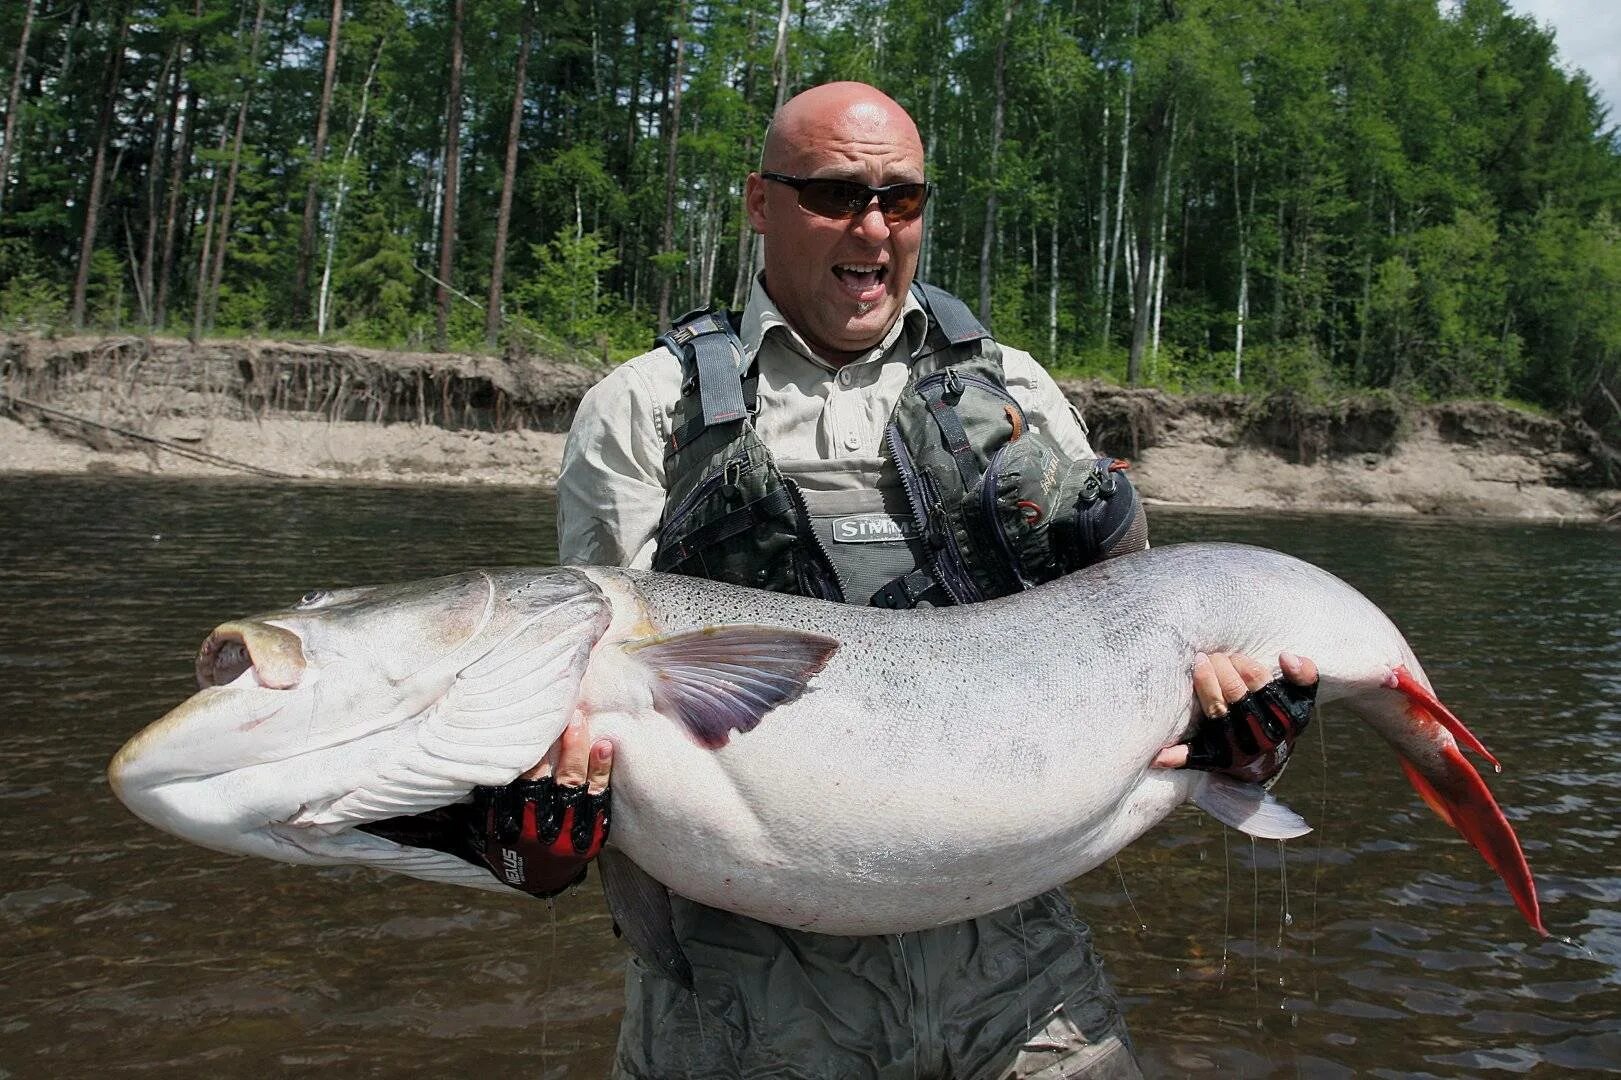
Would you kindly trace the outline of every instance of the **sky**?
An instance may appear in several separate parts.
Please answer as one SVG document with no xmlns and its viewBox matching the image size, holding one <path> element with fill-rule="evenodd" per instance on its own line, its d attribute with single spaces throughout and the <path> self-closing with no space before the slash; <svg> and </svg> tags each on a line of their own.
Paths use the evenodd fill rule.
<svg viewBox="0 0 1621 1080">
<path fill-rule="evenodd" d="M 1553 28 L 1561 60 L 1567 65 L 1580 68 L 1588 74 L 1601 100 L 1609 108 L 1608 121 L 1610 125 L 1621 124 L 1621 0 L 1509 0 L 1513 9 Z"/>
</svg>

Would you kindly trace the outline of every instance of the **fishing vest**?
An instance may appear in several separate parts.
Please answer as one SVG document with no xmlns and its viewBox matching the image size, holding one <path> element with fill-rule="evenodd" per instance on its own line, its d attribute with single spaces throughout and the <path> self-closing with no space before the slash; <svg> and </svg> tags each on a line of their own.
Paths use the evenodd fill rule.
<svg viewBox="0 0 1621 1080">
<path fill-rule="evenodd" d="M 884 452 L 900 478 L 898 491 L 827 492 L 783 471 L 754 429 L 759 379 L 757 362 L 742 372 L 738 317 L 718 309 L 689 313 L 656 340 L 680 358 L 684 375 L 665 446 L 666 499 L 653 560 L 653 569 L 825 599 L 890 607 L 968 603 L 1017 592 L 1121 551 L 1146 545 L 1146 529 L 1135 493 L 1111 458 L 1073 460 L 1048 438 L 1028 428 L 1023 410 L 1006 387 L 1000 349 L 962 301 L 937 288 L 916 282 L 911 289 L 927 315 L 927 335 L 884 432 Z"/>
</svg>

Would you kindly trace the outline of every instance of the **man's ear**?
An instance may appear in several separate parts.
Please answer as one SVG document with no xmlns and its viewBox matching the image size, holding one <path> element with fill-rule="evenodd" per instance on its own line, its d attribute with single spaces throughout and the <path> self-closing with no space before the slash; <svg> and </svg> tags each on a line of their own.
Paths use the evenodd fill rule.
<svg viewBox="0 0 1621 1080">
<path fill-rule="evenodd" d="M 766 204 L 766 190 L 767 182 L 756 172 L 751 172 L 746 179 L 744 196 L 745 200 L 745 209 L 754 232 L 764 235 L 767 231 Z"/>
</svg>

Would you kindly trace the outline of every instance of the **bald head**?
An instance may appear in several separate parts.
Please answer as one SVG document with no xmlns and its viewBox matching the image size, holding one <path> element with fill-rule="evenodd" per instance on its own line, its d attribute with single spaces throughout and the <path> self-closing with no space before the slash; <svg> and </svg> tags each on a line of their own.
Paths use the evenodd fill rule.
<svg viewBox="0 0 1621 1080">
<path fill-rule="evenodd" d="M 853 140 L 885 145 L 923 164 L 923 148 L 915 123 L 903 108 L 889 96 L 868 84 L 846 81 L 813 86 L 785 102 L 774 117 L 766 137 L 762 166 L 767 171 L 791 171 L 802 165 L 805 152 L 833 140 Z"/>
<path fill-rule="evenodd" d="M 775 116 L 767 137 L 760 172 L 750 173 L 745 186 L 745 205 L 751 224 L 764 238 L 763 285 L 787 322 L 821 358 L 835 365 L 851 362 L 876 346 L 901 316 L 915 272 L 924 230 L 921 215 L 886 214 L 877 191 L 924 181 L 924 152 L 915 124 L 903 108 L 876 88 L 861 83 L 837 82 L 810 88 L 785 103 Z M 864 187 L 870 191 L 864 208 L 854 213 L 848 201 Z M 826 196 L 826 184 L 834 188 L 831 205 Z"/>
</svg>

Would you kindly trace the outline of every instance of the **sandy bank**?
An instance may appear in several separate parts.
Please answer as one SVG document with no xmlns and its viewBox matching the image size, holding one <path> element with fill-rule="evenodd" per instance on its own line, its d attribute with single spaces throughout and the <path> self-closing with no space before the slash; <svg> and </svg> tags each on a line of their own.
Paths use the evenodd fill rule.
<svg viewBox="0 0 1621 1080">
<path fill-rule="evenodd" d="M 0 472 L 205 476 L 248 475 L 235 465 L 288 477 L 355 481 L 545 485 L 555 481 L 567 421 L 580 395 L 602 370 L 524 358 L 395 353 L 276 342 L 212 342 L 197 348 L 184 342 L 146 339 L 41 339 L 0 338 L 0 383 L 8 397 L 0 417 Z M 1260 401 L 1233 396 L 1176 397 L 1155 391 L 1076 382 L 1064 388 L 1087 417 L 1099 448 L 1132 459 L 1138 486 L 1150 501 L 1205 507 L 1354 511 L 1600 521 L 1621 511 L 1621 460 L 1582 424 L 1479 402 L 1414 407 L 1391 401 L 1312 406 L 1286 397 Z M 107 427 L 65 420 L 55 409 Z"/>
</svg>

